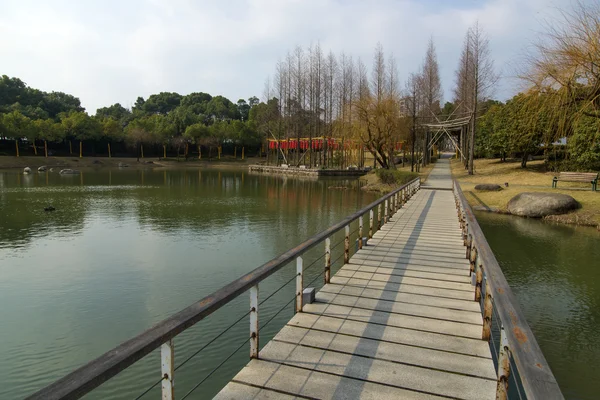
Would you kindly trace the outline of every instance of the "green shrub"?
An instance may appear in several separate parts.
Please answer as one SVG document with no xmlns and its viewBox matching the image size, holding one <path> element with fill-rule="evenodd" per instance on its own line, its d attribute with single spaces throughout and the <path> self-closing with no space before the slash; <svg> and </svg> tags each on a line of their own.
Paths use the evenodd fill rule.
<svg viewBox="0 0 600 400">
<path fill-rule="evenodd" d="M 401 185 L 407 183 L 417 177 L 418 177 L 418 174 L 411 172 L 406 172 L 397 170 L 383 169 L 377 169 L 376 173 L 381 183 L 393 185 Z"/>
</svg>

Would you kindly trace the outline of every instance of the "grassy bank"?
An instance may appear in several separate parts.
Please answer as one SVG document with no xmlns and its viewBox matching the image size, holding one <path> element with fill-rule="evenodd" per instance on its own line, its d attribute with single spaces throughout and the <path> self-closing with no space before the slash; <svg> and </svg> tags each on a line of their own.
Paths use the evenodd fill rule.
<svg viewBox="0 0 600 400">
<path fill-rule="evenodd" d="M 451 164 L 453 176 L 459 181 L 467 199 L 472 206 L 486 207 L 501 212 L 507 212 L 507 204 L 512 197 L 523 192 L 539 192 L 562 193 L 572 196 L 581 204 L 581 208 L 573 212 L 567 214 L 545 217 L 547 219 L 563 223 L 600 227 L 600 191 L 592 193 L 590 184 L 582 183 L 558 182 L 558 189 L 552 189 L 552 180 L 556 173 L 546 171 L 543 161 L 532 161 L 527 163 L 527 168 L 521 168 L 520 161 L 513 161 L 501 162 L 497 160 L 490 160 L 484 159 L 475 161 L 475 175 L 469 176 L 459 160 L 452 160 Z M 500 184 L 504 190 L 493 192 L 482 192 L 474 190 L 474 186 L 481 183 Z M 507 182 L 509 187 L 504 187 Z"/>
<path fill-rule="evenodd" d="M 187 167 L 243 167 L 261 160 L 257 158 L 246 158 L 244 161 L 239 158 L 228 157 L 224 157 L 220 160 L 216 158 L 199 160 L 190 158 L 186 161 L 183 157 L 178 160 L 174 158 L 161 159 L 153 157 L 136 159 L 131 157 L 86 157 L 80 158 L 76 156 L 68 157 L 58 157 L 26 156 L 19 157 L 9 156 L 0 156 L 0 169 L 21 169 L 27 167 L 34 169 L 43 166 L 58 168 L 117 168 L 121 162 L 132 168 L 145 168 L 164 167 L 168 168 Z"/>
</svg>

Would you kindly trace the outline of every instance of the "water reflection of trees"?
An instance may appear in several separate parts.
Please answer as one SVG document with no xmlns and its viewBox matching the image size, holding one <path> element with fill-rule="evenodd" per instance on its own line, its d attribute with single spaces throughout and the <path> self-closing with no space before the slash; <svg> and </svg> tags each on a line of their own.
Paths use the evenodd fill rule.
<svg viewBox="0 0 600 400">
<path fill-rule="evenodd" d="M 338 221 L 341 216 L 354 211 L 375 197 L 357 190 L 358 180 L 329 179 L 309 180 L 263 175 L 252 175 L 240 170 L 107 170 L 83 171 L 81 175 L 62 176 L 57 173 L 34 174 L 27 176 L 14 172 L 2 174 L 3 187 L 0 191 L 0 214 L 2 221 L 0 244 L 6 247 L 19 247 L 36 237 L 56 234 L 75 235 L 84 230 L 86 218 L 98 216 L 105 220 L 122 220 L 128 218 L 146 228 L 170 234 L 184 231 L 204 235 L 238 226 L 267 223 L 284 235 L 292 235 L 297 242 Z M 49 204 L 57 210 L 49 213 L 43 210 Z M 330 189 L 330 186 L 350 188 L 345 190 Z"/>
</svg>

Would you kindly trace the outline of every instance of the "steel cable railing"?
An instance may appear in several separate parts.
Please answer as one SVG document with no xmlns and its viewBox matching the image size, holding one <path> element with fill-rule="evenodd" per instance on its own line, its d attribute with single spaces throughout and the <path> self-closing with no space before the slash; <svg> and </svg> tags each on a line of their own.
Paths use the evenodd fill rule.
<svg viewBox="0 0 600 400">
<path fill-rule="evenodd" d="M 324 258 L 323 273 L 315 276 L 308 285 L 311 285 L 323 275 L 325 284 L 329 283 L 331 272 L 331 266 L 335 266 L 343 259 L 344 264 L 350 260 L 350 238 L 358 232 L 358 248 L 362 248 L 364 235 L 370 239 L 374 233 L 389 221 L 390 216 L 412 197 L 420 187 L 420 180 L 416 178 L 328 228 L 199 301 L 162 321 L 141 334 L 129 340 L 29 397 L 29 399 L 57 399 L 81 397 L 149 354 L 156 349 L 161 348 L 161 378 L 139 396 L 139 399 L 161 383 L 163 398 L 173 399 L 174 373 L 247 317 L 249 317 L 251 335 L 249 339 L 252 357 L 258 357 L 258 344 L 259 332 L 295 300 L 295 311 L 302 311 L 303 304 L 304 273 L 314 267 Z M 175 367 L 173 338 L 191 327 L 245 292 L 250 292 L 250 310 L 239 317 L 231 324 Z M 258 318 L 259 307 L 295 280 L 296 284 L 295 297 L 281 308 L 263 325 L 259 327 Z M 296 274 L 259 303 L 258 284 L 293 261 L 296 265 Z M 321 243 L 325 243 L 325 252 L 305 267 L 303 258 L 307 252 Z M 241 345 L 198 383 L 184 397 L 188 396 L 217 370 L 235 355 L 249 340 L 245 339 Z M 331 238 L 343 230 L 345 238 L 331 247 Z M 331 254 L 344 243 L 342 253 L 331 262 Z M 350 232 L 350 225 L 358 221 L 358 228 Z M 368 224 L 363 224 L 365 215 L 368 215 Z"/>
</svg>

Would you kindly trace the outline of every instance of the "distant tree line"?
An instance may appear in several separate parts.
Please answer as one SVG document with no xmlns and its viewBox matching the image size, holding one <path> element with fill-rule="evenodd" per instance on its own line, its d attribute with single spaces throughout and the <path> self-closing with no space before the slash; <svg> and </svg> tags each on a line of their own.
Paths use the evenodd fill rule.
<svg viewBox="0 0 600 400">
<path fill-rule="evenodd" d="M 20 79 L 3 75 L 0 80 L 0 139 L 4 140 L 4 154 L 15 154 L 15 146 L 10 147 L 6 142 L 15 140 L 17 147 L 25 145 L 37 155 L 43 147 L 51 147 L 70 154 L 79 154 L 80 145 L 87 155 L 107 154 L 111 144 L 122 153 L 137 155 L 146 145 L 146 152 L 164 156 L 167 151 L 188 157 L 193 151 L 198 156 L 198 146 L 213 147 L 230 146 L 245 146 L 249 150 L 258 151 L 262 142 L 262 138 L 252 117 L 252 109 L 258 105 L 259 99 L 253 96 L 248 101 L 241 99 L 234 103 L 222 96 L 212 96 L 206 93 L 192 93 L 188 95 L 166 92 L 150 95 L 147 100 L 139 96 L 131 110 L 117 103 L 108 107 L 99 108 L 93 116 L 85 112 L 78 98 L 61 92 L 48 93 L 29 87 Z"/>
</svg>

